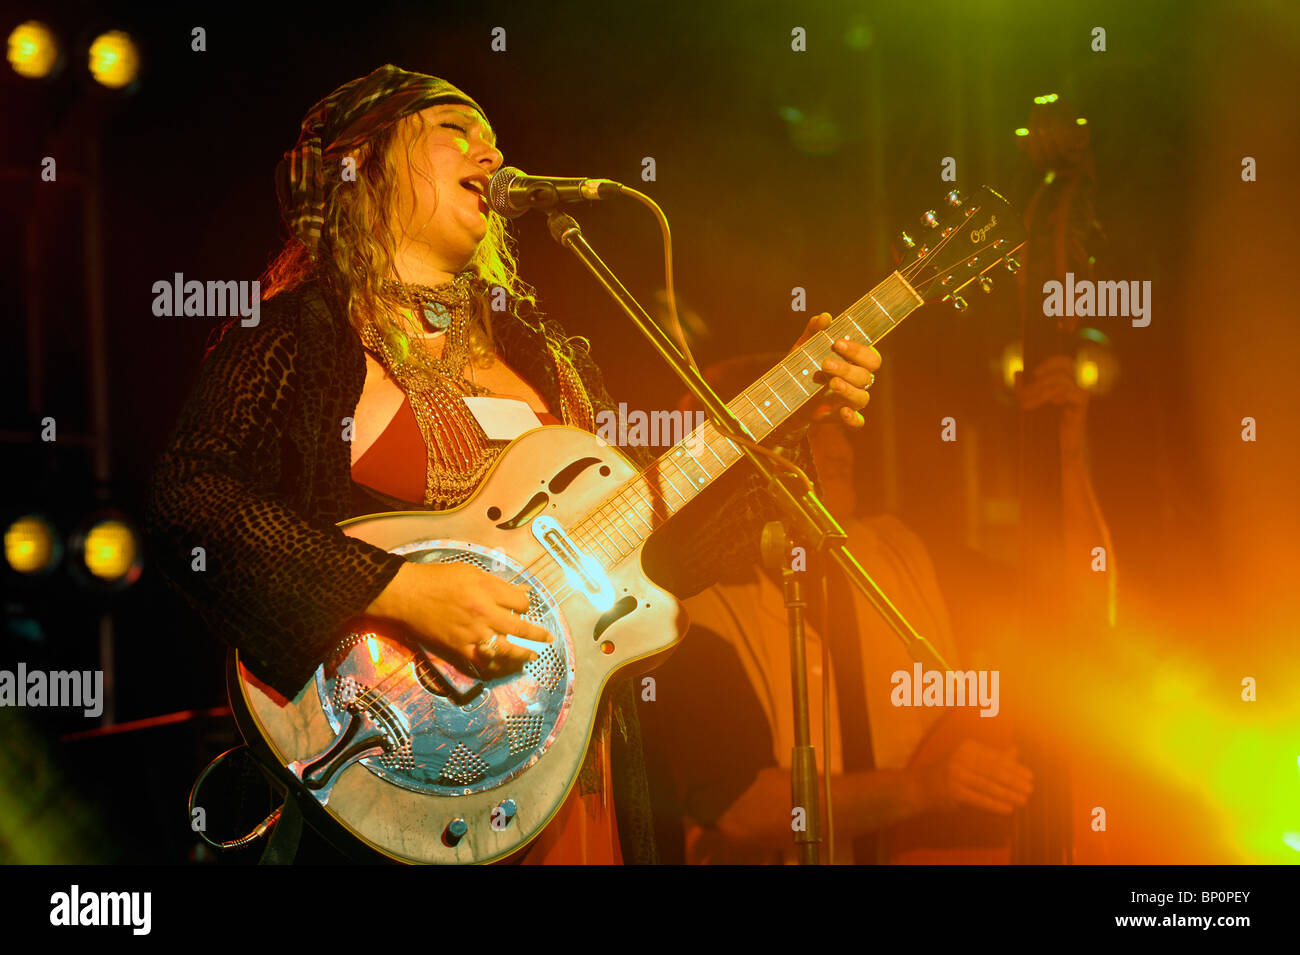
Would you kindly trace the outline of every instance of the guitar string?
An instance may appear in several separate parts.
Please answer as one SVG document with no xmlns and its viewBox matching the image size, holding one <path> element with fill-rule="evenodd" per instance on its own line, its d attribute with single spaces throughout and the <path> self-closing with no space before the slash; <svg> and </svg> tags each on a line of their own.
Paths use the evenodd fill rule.
<svg viewBox="0 0 1300 955">
<path fill-rule="evenodd" d="M 889 281 L 888 277 L 848 308 L 831 324 L 836 324 L 842 319 L 847 317 L 862 335 L 869 345 L 880 340 L 902 321 L 916 306 L 914 305 L 898 319 L 894 319 L 892 313 L 876 299 L 874 293 L 883 289 Z M 666 454 L 657 459 L 647 470 L 636 475 L 621 489 L 581 520 L 575 527 L 575 534 L 571 535 L 576 542 L 579 535 L 583 533 L 581 529 L 606 507 L 612 506 L 614 502 L 626 496 L 629 491 L 634 491 L 639 502 L 650 504 L 650 512 L 652 516 L 656 515 L 653 500 L 653 492 L 651 499 L 644 496 L 649 490 L 643 478 L 651 471 L 656 470 L 656 465 L 670 464 L 680 456 L 680 448 L 677 453 L 671 457 Z M 513 583 L 525 576 L 533 577 L 545 585 L 547 590 L 552 593 L 552 602 L 558 607 L 566 601 L 576 588 L 572 585 L 567 583 L 567 575 L 565 575 L 566 585 L 561 585 L 548 583 L 543 576 L 544 570 L 554 568 L 560 570 L 563 575 L 565 571 L 552 558 L 548 564 L 548 560 L 552 556 L 547 552 L 540 555 L 507 581 Z M 873 337 L 867 334 L 857 323 L 853 315 L 853 309 L 862 304 L 867 297 L 880 308 L 890 323 L 881 333 Z M 388 690 L 380 690 L 403 674 L 405 667 L 415 661 L 416 657 L 412 656 L 402 662 L 384 678 L 374 685 L 366 696 L 368 700 L 376 702 L 382 700 L 388 696 Z M 755 387 L 760 384 L 764 385 L 785 405 L 780 392 L 776 387 L 768 383 L 768 379 L 778 367 L 790 374 L 784 363 L 792 356 L 788 355 L 771 370 L 757 382 L 737 397 L 746 397 L 757 410 L 757 404 L 749 393 Z M 928 266 L 934 259 L 930 258 L 929 262 L 920 259 L 901 270 L 896 270 L 896 274 L 906 281 L 910 276 L 915 276 L 923 266 Z M 917 294 L 911 282 L 907 282 L 906 291 L 900 290 L 895 290 L 895 295 L 902 295 L 905 302 Z M 803 400 L 798 402 L 796 409 L 804 404 L 811 397 L 811 393 L 802 388 L 797 379 L 790 375 L 792 380 L 803 396 Z M 943 236 L 933 251 L 937 252 L 947 244 L 958 232 L 955 228 L 948 236 Z M 630 550 L 613 560 L 611 566 L 615 566 L 637 549 L 634 545 Z M 723 469 L 719 473 L 719 477 L 739 458 L 738 454 L 731 462 L 724 462 L 719 457 L 719 462 L 723 464 Z M 678 511 L 693 498 L 688 498 L 678 490 L 678 495 L 683 499 L 677 506 Z M 820 364 L 819 360 L 805 351 L 805 346 L 800 346 L 798 350 L 802 352 L 816 364 Z M 734 442 L 724 437 L 723 442 L 727 445 L 730 451 L 738 451 Z M 659 528 L 641 518 L 652 533 Z M 688 477 L 681 464 L 677 464 L 679 476 Z M 834 344 L 826 329 L 818 333 Z M 705 443 L 709 450 L 717 456 L 712 450 L 712 439 L 706 438 Z M 889 291 L 882 291 L 882 297 L 889 299 Z M 777 426 L 773 425 L 765 435 L 770 433 Z M 707 424 L 696 430 L 702 430 L 711 425 Z M 794 409 L 786 405 L 787 410 L 793 413 Z M 588 544 L 594 541 L 594 537 L 590 537 Z M 715 428 L 711 430 L 720 437 Z M 761 415 L 766 419 L 766 415 L 760 411 Z M 634 513 L 639 515 L 639 511 L 634 509 Z M 816 340 L 816 335 L 809 342 Z M 766 422 L 771 425 L 770 419 Z M 705 471 L 706 477 L 709 472 Z"/>
<path fill-rule="evenodd" d="M 690 500 L 672 483 L 671 476 L 665 473 L 666 466 L 675 462 L 666 455 L 659 459 L 644 472 L 637 474 L 622 488 L 615 492 L 593 512 L 582 519 L 574 528 L 571 536 L 576 542 L 580 535 L 585 535 L 589 538 L 587 544 L 595 543 L 601 550 L 606 552 L 606 556 L 616 563 L 623 558 L 625 554 L 615 560 L 595 537 L 595 532 L 603 533 L 608 542 L 615 545 L 615 551 L 619 550 L 616 543 L 608 533 L 600 530 L 599 521 L 595 522 L 589 533 L 584 526 L 592 522 L 592 518 L 597 517 L 607 508 L 612 507 L 619 501 L 625 499 L 630 491 L 634 491 L 637 499 L 637 504 L 646 503 L 650 505 L 650 514 L 654 516 L 658 513 L 652 501 L 645 499 L 645 476 L 653 470 L 659 471 L 682 500 L 675 507 L 678 511 Z M 894 319 L 892 313 L 881 305 L 874 295 L 876 291 L 881 291 L 884 298 L 889 299 L 891 290 L 896 298 L 900 297 L 907 301 L 914 293 L 910 287 L 905 291 L 897 289 L 892 290 L 888 289 L 889 276 L 840 315 L 841 319 L 847 317 L 869 343 L 880 340 L 887 331 L 892 329 L 901 319 Z M 884 312 L 886 317 L 890 322 L 889 328 L 874 338 L 862 331 L 861 326 L 854 320 L 853 309 L 862 304 L 868 297 Z M 747 398 L 770 426 L 770 420 L 761 411 L 750 393 L 758 385 L 765 385 L 789 411 L 789 406 L 785 403 L 782 392 L 768 382 L 768 378 L 779 368 L 789 373 L 784 363 L 791 356 L 787 357 L 759 381 L 744 392 L 739 397 Z M 543 563 L 551 556 L 547 553 L 541 555 L 507 581 L 513 583 L 527 576 L 541 577 L 541 571 L 537 569 L 538 565 Z M 933 259 L 929 261 L 919 260 L 897 271 L 898 275 L 906 280 L 909 276 L 913 276 L 919 272 L 922 267 L 928 266 Z M 952 233 L 942 238 L 935 248 L 936 253 L 958 233 L 954 228 Z M 718 454 L 714 449 L 715 438 L 706 438 L 704 442 L 705 448 L 717 458 Z M 642 523 L 646 523 L 651 533 L 658 528 L 640 516 L 639 506 L 632 511 Z M 821 361 L 806 352 L 807 343 L 798 349 L 819 365 Z M 689 478 L 681 464 L 677 464 L 677 476 L 684 478 Z M 731 452 L 736 450 L 735 443 L 723 437 L 723 442 Z M 809 393 L 800 386 L 802 397 L 798 404 L 802 405 L 809 397 Z M 719 462 L 723 464 L 723 471 L 739 458 L 734 458 L 729 462 L 724 462 L 719 458 Z M 617 534 L 623 536 L 616 522 L 611 524 Z M 818 334 L 825 337 L 830 341 L 830 337 L 825 330 Z M 666 497 L 666 491 L 660 486 L 659 491 L 661 496 Z M 680 448 L 674 457 L 680 458 Z M 636 533 L 640 534 L 632 528 L 629 523 L 629 529 Z M 701 466 L 707 477 L 709 472 Z M 809 342 L 817 340 L 815 335 Z M 770 434 L 773 427 L 764 434 Z"/>
<path fill-rule="evenodd" d="M 844 312 L 840 319 L 847 318 L 869 344 L 878 341 L 903 319 L 894 317 L 893 313 L 878 300 L 873 293 L 879 290 L 887 302 L 891 297 L 888 291 L 881 291 L 886 284 L 887 279 Z M 651 517 L 657 517 L 658 513 L 654 503 L 653 495 L 644 479 L 645 475 L 656 468 L 653 464 L 650 469 L 637 475 L 620 490 L 613 495 L 575 526 L 573 536 L 576 542 L 582 542 L 585 537 L 588 550 L 593 542 L 604 552 L 604 546 L 599 544 L 594 535 L 586 526 L 605 509 L 613 507 L 620 501 L 625 501 L 630 492 L 636 501 L 633 511 L 652 533 L 658 528 L 650 521 L 640 515 L 639 504 L 648 504 Z M 807 391 L 784 363 L 792 356 L 787 356 L 755 384 L 741 394 L 764 419 L 766 423 L 770 426 L 764 437 L 776 428 L 760 409 L 752 392 L 760 385 L 767 388 L 788 410 L 792 410 L 783 397 L 783 388 L 789 390 L 789 395 L 793 399 L 796 388 L 800 394 L 795 407 L 801 407 L 815 392 Z M 552 593 L 552 601 L 557 607 L 565 602 L 576 589 L 572 584 L 558 585 L 546 578 L 545 571 L 554 568 L 563 571 L 554 560 L 548 563 L 549 552 L 538 557 L 526 567 L 512 577 L 509 582 L 515 582 L 525 575 L 534 577 Z M 714 434 L 710 436 L 706 433 L 704 440 L 705 447 L 717 458 L 722 467 L 719 475 L 740 457 L 739 450 L 734 442 L 722 436 L 707 424 L 700 429 L 709 428 Z M 857 322 L 853 312 L 856 307 L 863 304 L 868 297 L 883 312 L 889 325 L 874 336 L 866 333 Z M 816 365 L 820 365 L 822 360 L 833 351 L 834 340 L 827 329 L 822 331 L 797 349 Z M 371 702 L 377 702 L 386 698 L 390 691 L 389 686 L 395 680 L 403 676 L 407 665 L 415 662 L 415 657 L 411 656 L 397 665 L 389 674 L 372 686 L 366 695 L 366 699 Z M 668 465 L 675 465 L 679 477 L 690 479 L 680 459 L 681 451 L 679 447 L 672 456 L 664 455 L 655 462 L 659 471 L 664 471 Z M 778 368 L 784 371 L 791 379 L 791 385 L 774 385 L 770 380 Z M 609 566 L 615 566 L 637 549 L 634 545 L 616 558 L 606 550 L 606 557 L 611 562 Z M 723 460 L 713 447 L 719 437 L 722 441 L 731 460 Z M 679 511 L 690 499 L 671 483 L 671 478 L 667 478 L 681 500 L 675 507 Z M 820 350 L 818 356 L 808 353 L 808 346 L 814 341 L 818 342 L 813 348 Z M 900 290 L 895 290 L 894 298 L 902 298 L 905 302 L 908 296 Z M 617 553 L 621 550 L 607 534 L 606 539 L 614 546 Z M 698 465 L 707 477 L 712 477 L 702 465 Z M 623 536 L 614 522 L 615 531 Z M 693 480 L 690 487 L 695 488 L 696 484 Z M 824 343 L 818 339 L 826 339 Z M 758 428 L 755 421 L 754 428 Z"/>
<path fill-rule="evenodd" d="M 655 505 L 655 494 L 646 478 L 658 466 L 662 476 L 677 493 L 679 501 L 671 505 L 676 512 L 693 498 L 682 493 L 665 470 L 667 465 L 675 466 L 679 477 L 685 478 L 698 493 L 697 482 L 692 480 L 680 461 L 683 448 L 679 446 L 676 450 L 668 452 L 645 471 L 638 474 L 574 527 L 571 535 L 576 542 L 583 542 L 582 537 L 588 537 L 587 546 L 594 542 L 606 555 L 610 566 L 615 566 L 623 560 L 667 519 Z M 819 332 L 793 352 L 761 379 L 732 401 L 734 405 L 743 397 L 770 427 L 765 431 L 755 422 L 743 421 L 749 414 L 737 412 L 737 416 L 755 433 L 762 432 L 761 437 L 766 437 L 775 427 L 758 405 L 754 392 L 761 387 L 765 388 L 789 410 L 790 406 L 782 398 L 787 394 L 794 399 L 796 408 L 804 403 L 815 393 L 804 389 L 784 363 L 800 352 L 818 366 L 830 353 L 835 340 L 826 329 Z M 844 312 L 834 324 L 842 324 L 842 320 L 847 318 L 869 344 L 880 340 L 907 315 L 897 318 L 872 294 L 887 285 L 887 279 Z M 601 529 L 599 519 L 593 529 L 603 534 L 614 549 L 614 555 L 585 527 L 595 519 L 602 518 L 605 510 L 614 508 L 620 503 L 627 505 L 637 520 L 646 525 L 647 530 L 643 532 L 636 528 L 627 520 L 623 520 L 636 539 L 629 541 L 620 528 L 618 519 L 603 518 L 605 522 L 630 546 L 625 549 L 607 532 Z M 713 432 L 702 440 L 703 446 L 721 463 L 723 472 L 738 460 L 741 452 L 735 442 L 722 436 L 709 422 L 692 434 Z M 865 332 L 855 319 L 854 310 L 865 303 L 868 298 L 881 310 L 889 324 L 873 337 Z M 576 588 L 566 581 L 557 589 L 546 581 L 541 570 L 535 570 L 538 563 L 546 561 L 550 553 L 539 556 L 510 581 L 516 581 L 526 574 L 530 574 L 549 586 L 557 603 L 566 599 Z M 895 289 L 891 298 L 890 291 L 883 291 L 881 296 L 895 306 L 912 299 L 911 290 Z M 774 387 L 770 380 L 779 367 L 792 379 L 792 383 Z M 651 516 L 659 520 L 658 526 L 642 515 L 639 507 L 646 504 Z M 721 443 L 729 460 L 723 460 L 716 448 Z M 712 478 L 707 469 L 697 461 L 697 465 L 707 478 Z M 817 356 L 807 350 L 811 347 L 820 350 Z M 661 496 L 666 497 L 666 491 L 660 486 Z M 693 457 L 701 457 L 702 451 Z"/>
<path fill-rule="evenodd" d="M 668 465 L 675 466 L 677 476 L 688 481 L 693 489 L 697 489 L 697 482 L 692 480 L 680 460 L 682 450 L 679 446 L 676 451 L 665 454 L 645 471 L 638 474 L 574 526 L 571 536 L 576 542 L 585 543 L 588 550 L 593 543 L 606 554 L 611 566 L 615 566 L 644 541 L 629 542 L 619 526 L 617 519 L 605 519 L 615 532 L 632 546 L 625 551 L 609 533 L 601 529 L 599 519 L 590 530 L 587 525 L 592 524 L 594 518 L 601 518 L 606 509 L 614 508 L 620 502 L 630 506 L 632 514 L 648 528 L 644 534 L 627 521 L 628 529 L 638 538 L 648 537 L 673 514 L 661 518 L 661 511 L 654 503 L 655 493 L 645 478 L 656 469 L 678 495 L 679 501 L 671 505 L 675 512 L 685 506 L 695 495 L 687 496 L 672 482 L 672 476 L 665 471 Z M 766 375 L 736 398 L 733 403 L 745 398 L 770 427 L 761 436 L 766 437 L 776 427 L 761 409 L 752 392 L 763 386 L 789 410 L 791 406 L 785 402 L 784 396 L 796 397 L 796 408 L 806 402 L 813 393 L 803 388 L 785 365 L 789 358 L 800 352 L 818 366 L 830 353 L 834 340 L 827 329 L 821 331 L 771 370 Z M 874 296 L 877 291 L 893 306 L 912 300 L 912 290 L 887 289 L 888 278 L 841 314 L 835 325 L 847 318 L 869 344 L 878 341 L 901 321 Z M 692 434 L 713 432 L 702 440 L 703 446 L 720 462 L 723 472 L 740 457 L 739 449 L 731 439 L 723 437 L 709 422 Z M 547 580 L 537 566 L 546 562 L 550 556 L 547 552 L 537 558 L 513 577 L 510 582 L 517 582 L 526 575 L 536 577 L 552 591 L 557 603 L 566 599 L 576 588 L 566 581 L 557 588 Z M 864 307 L 867 298 L 882 311 L 889 325 L 873 336 L 866 333 L 855 319 L 854 310 L 860 306 Z M 778 369 L 784 370 L 793 382 L 782 386 L 773 385 L 770 380 Z M 647 505 L 650 515 L 659 519 L 659 526 L 641 516 L 641 504 Z M 609 552 L 592 531 L 604 534 L 605 540 L 612 545 L 617 556 Z M 824 350 L 818 355 L 809 354 L 808 349 L 816 341 Z M 724 461 L 715 448 L 719 443 L 723 444 L 729 459 Z M 756 422 L 743 422 L 753 430 L 763 431 Z M 707 469 L 696 462 L 707 478 L 712 478 Z M 903 271 L 914 275 L 917 269 L 910 267 Z M 660 486 L 660 496 L 667 498 L 667 491 Z M 738 413 L 737 417 L 744 419 L 746 415 Z M 860 313 L 855 317 L 866 317 Z M 635 502 L 628 501 L 630 495 Z M 818 339 L 826 339 L 824 344 Z M 764 403 L 770 406 L 770 400 Z"/>
<path fill-rule="evenodd" d="M 598 517 L 606 509 L 616 506 L 620 501 L 630 505 L 639 518 L 648 528 L 647 537 L 657 529 L 656 525 L 640 515 L 640 505 L 644 504 L 648 506 L 652 518 L 658 518 L 661 512 L 655 505 L 652 492 L 644 479 L 645 475 L 654 470 L 656 465 L 660 466 L 659 470 L 663 471 L 670 465 L 676 468 L 678 476 L 688 481 L 693 489 L 696 485 L 682 465 L 666 454 L 655 462 L 648 470 L 637 475 L 575 526 L 571 536 L 576 543 L 583 545 L 584 549 L 589 551 L 594 542 L 604 551 L 610 567 L 616 566 L 634 551 L 639 544 L 630 547 L 625 551 L 615 545 L 611 538 L 605 537 L 615 548 L 616 557 L 600 545 L 592 532 L 595 529 L 587 526 L 593 517 Z M 532 577 L 540 583 L 551 596 L 551 602 L 558 607 L 572 595 L 576 588 L 568 583 L 563 569 L 551 557 L 549 553 L 543 553 L 507 581 L 513 583 L 527 577 Z M 373 684 L 365 695 L 368 701 L 377 702 L 386 698 L 389 694 L 392 682 L 404 676 L 407 666 L 417 661 L 414 654 L 402 661 L 382 679 Z M 810 393 L 805 390 L 795 380 L 793 384 L 782 386 L 788 389 L 788 394 L 793 400 L 796 387 L 802 399 L 799 404 L 810 397 Z M 675 485 L 671 485 L 676 490 L 680 501 L 673 507 L 679 511 L 691 498 L 681 492 Z M 768 386 L 770 391 L 785 405 L 782 393 L 777 387 Z M 757 403 L 749 393 L 753 386 L 741 395 L 747 398 L 757 410 Z M 719 462 L 723 467 L 719 474 L 738 458 L 738 452 L 737 457 L 728 462 L 719 457 Z M 732 453 L 737 451 L 735 443 L 727 439 L 722 439 Z M 559 571 L 562 576 L 560 581 L 553 580 L 547 571 Z M 721 435 L 715 433 L 715 437 L 705 439 L 707 445 L 712 445 Z M 820 334 L 829 342 L 834 342 L 824 330 Z M 630 496 L 636 501 L 634 505 L 626 499 Z M 717 456 L 717 452 L 710 447 L 710 452 Z M 773 375 L 775 368 L 767 374 Z M 625 538 L 625 543 L 633 543 Z M 801 347 L 806 348 L 808 343 Z"/>
<path fill-rule="evenodd" d="M 680 444 L 675 451 L 671 450 L 644 471 L 637 474 L 591 513 L 573 527 L 573 538 L 585 536 L 595 540 L 588 527 L 593 518 L 601 518 L 605 510 L 616 507 L 619 503 L 632 504 L 632 512 L 640 522 L 646 524 L 650 534 L 658 527 L 642 516 L 639 505 L 647 504 L 652 517 L 659 517 L 663 511 L 654 504 L 655 491 L 648 486 L 647 476 L 657 471 L 660 478 L 666 480 L 679 499 L 676 503 L 668 502 L 675 512 L 685 506 L 695 495 L 685 495 L 672 480 L 673 476 L 685 479 L 693 489 L 697 487 L 698 481 L 692 480 L 681 459 L 682 449 Z M 743 398 L 750 403 L 752 410 L 769 426 L 765 431 L 751 412 L 736 413 L 753 432 L 761 432 L 763 437 L 768 436 L 775 427 L 759 405 L 754 393 L 757 388 L 764 387 L 788 409 L 785 397 L 796 397 L 796 407 L 807 401 L 812 394 L 799 384 L 773 385 L 770 379 L 779 367 L 789 373 L 784 364 L 788 357 L 761 379 L 733 400 L 733 404 Z M 724 437 L 708 422 L 691 435 L 704 435 L 694 440 L 716 458 L 725 470 L 739 458 L 739 449 L 731 439 Z M 825 329 L 797 349 L 817 365 L 831 352 L 827 346 L 820 356 L 809 354 L 807 349 L 821 337 L 830 345 L 834 340 Z M 537 563 L 546 559 L 550 555 L 543 555 L 521 571 L 539 576 L 534 569 Z M 600 530 L 599 520 L 593 530 L 604 533 L 607 541 L 614 545 L 616 550 L 622 550 L 610 535 Z M 624 536 L 616 520 L 612 521 L 607 520 L 617 534 Z M 697 465 L 707 478 L 712 478 L 708 470 L 696 460 Z M 639 538 L 643 533 L 625 521 L 629 529 Z M 717 451 L 720 444 L 729 458 L 724 461 Z M 660 485 L 659 495 L 667 500 L 667 490 Z M 849 309 L 840 318 L 847 317 L 856 326 Z M 863 337 L 869 341 L 878 340 L 880 336 L 872 339 L 863 332 Z M 701 451 L 691 456 L 696 459 L 704 455 Z M 675 474 L 668 471 L 669 466 L 675 469 Z M 642 542 L 638 539 L 633 549 Z M 635 504 L 628 500 L 629 496 L 634 499 Z M 597 546 L 604 548 L 596 539 Z M 770 406 L 770 400 L 764 403 Z M 625 554 L 614 560 L 620 560 Z M 755 419 L 749 422 L 746 418 Z"/>
<path fill-rule="evenodd" d="M 606 508 L 613 508 L 620 502 L 631 504 L 627 499 L 630 493 L 635 502 L 630 511 L 648 529 L 644 535 L 628 522 L 628 529 L 637 537 L 649 537 L 672 515 L 660 517 L 661 512 L 655 505 L 655 497 L 667 498 L 667 492 L 660 483 L 657 496 L 645 478 L 653 471 L 658 476 L 662 475 L 681 499 L 674 507 L 674 513 L 684 507 L 694 496 L 688 497 L 679 490 L 665 471 L 667 465 L 674 463 L 682 454 L 680 446 L 671 456 L 663 455 L 649 468 L 634 477 L 576 525 L 570 536 L 577 543 L 584 543 L 583 538 L 587 538 L 584 549 L 590 550 L 593 543 L 606 555 L 610 567 L 615 566 L 632 553 L 644 540 L 628 541 L 619 526 L 617 519 L 604 519 L 617 534 L 633 545 L 624 552 L 609 533 L 600 529 L 600 519 Z M 837 324 L 847 317 L 869 345 L 878 342 L 917 306 L 912 306 L 898 318 L 875 297 L 877 290 L 888 302 L 892 291 L 895 301 L 890 302 L 891 306 L 897 304 L 898 298 L 909 303 L 917 293 L 909 281 L 905 290 L 888 288 L 889 278 L 887 278 L 847 309 L 833 324 Z M 508 581 L 514 583 L 530 575 L 546 586 L 556 604 L 562 604 L 576 588 L 553 559 L 548 565 L 549 552 L 540 555 Z M 762 378 L 739 395 L 735 401 L 745 397 L 770 427 L 762 437 L 769 435 L 776 428 L 758 406 L 751 392 L 760 385 L 766 387 L 789 410 L 779 389 L 768 381 L 778 368 L 787 372 L 802 394 L 802 399 L 796 407 L 801 406 L 810 396 L 785 366 L 792 352 Z M 723 466 L 719 475 L 739 459 L 739 452 L 735 442 L 718 434 L 709 422 L 692 434 L 708 429 L 713 431 L 713 437 L 706 436 L 703 441 L 705 447 Z M 855 320 L 854 309 L 863 304 L 869 298 L 884 314 L 889 323 L 878 335 L 868 335 Z M 916 276 L 923 268 L 933 268 L 934 256 L 927 259 L 919 259 L 895 273 L 905 280 Z M 797 349 L 819 366 L 825 355 L 820 357 L 809 354 L 806 347 L 821 336 L 833 345 L 833 340 L 826 329 Z M 557 567 L 564 575 L 563 582 L 557 586 L 546 579 L 543 569 L 539 569 L 539 564 L 546 569 Z M 935 254 L 943 249 L 961 231 L 955 228 L 946 235 L 941 236 L 934 249 Z M 721 439 L 731 460 L 725 462 L 714 449 L 717 437 Z M 597 531 L 603 534 L 618 556 L 614 557 L 594 535 Z M 651 517 L 659 519 L 659 526 L 641 516 L 640 507 L 643 503 L 647 505 Z M 690 479 L 681 463 L 676 463 L 678 477 Z M 976 215 L 982 206 L 976 206 L 966 220 Z M 752 433 L 757 433 L 757 421 L 752 426 L 745 420 Z M 699 465 L 707 478 L 712 479 L 704 465 Z M 1007 253 L 1003 253 L 994 262 L 1001 260 Z M 589 524 L 594 524 L 590 531 L 585 528 Z M 691 482 L 692 489 L 696 487 L 695 482 Z M 743 416 L 737 413 L 737 417 L 743 420 Z"/>
</svg>

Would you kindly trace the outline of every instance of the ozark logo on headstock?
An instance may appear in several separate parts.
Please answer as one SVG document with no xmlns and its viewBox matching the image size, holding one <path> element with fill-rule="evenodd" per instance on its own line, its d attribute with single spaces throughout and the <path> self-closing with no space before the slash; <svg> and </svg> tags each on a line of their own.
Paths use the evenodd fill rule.
<svg viewBox="0 0 1300 955">
<path fill-rule="evenodd" d="M 978 244 L 984 241 L 988 233 L 998 222 L 996 215 L 992 215 L 989 221 L 984 227 L 971 230 L 971 239 L 973 244 Z"/>
</svg>

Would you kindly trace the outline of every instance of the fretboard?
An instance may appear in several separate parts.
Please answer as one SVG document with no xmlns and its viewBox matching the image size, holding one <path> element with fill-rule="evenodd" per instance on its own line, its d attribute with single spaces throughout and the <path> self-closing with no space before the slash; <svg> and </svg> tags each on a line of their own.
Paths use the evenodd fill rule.
<svg viewBox="0 0 1300 955">
<path fill-rule="evenodd" d="M 736 442 L 724 437 L 707 421 L 606 501 L 569 532 L 579 544 L 611 566 L 622 560 L 664 523 L 745 455 Z M 924 301 L 896 271 L 836 318 L 827 329 L 809 339 L 728 404 L 732 413 L 759 442 L 778 429 L 792 414 L 824 389 L 816 377 L 825 359 L 833 354 L 832 342 L 844 338 L 870 345 L 881 339 Z"/>
</svg>

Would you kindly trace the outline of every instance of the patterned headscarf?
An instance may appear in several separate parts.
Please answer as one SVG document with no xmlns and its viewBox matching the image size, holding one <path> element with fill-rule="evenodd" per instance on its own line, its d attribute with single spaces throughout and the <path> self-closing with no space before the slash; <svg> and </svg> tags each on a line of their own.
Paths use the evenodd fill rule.
<svg viewBox="0 0 1300 955">
<path fill-rule="evenodd" d="M 341 175 L 341 159 L 367 140 L 403 117 L 437 104 L 458 103 L 483 112 L 476 102 L 453 85 L 437 77 L 406 71 L 390 64 L 382 66 L 366 76 L 347 82 L 314 105 L 304 118 L 299 138 L 292 151 L 285 153 L 276 170 L 276 186 L 281 215 L 292 233 L 314 252 L 318 246 L 323 226 L 327 168 L 331 177 Z"/>
</svg>

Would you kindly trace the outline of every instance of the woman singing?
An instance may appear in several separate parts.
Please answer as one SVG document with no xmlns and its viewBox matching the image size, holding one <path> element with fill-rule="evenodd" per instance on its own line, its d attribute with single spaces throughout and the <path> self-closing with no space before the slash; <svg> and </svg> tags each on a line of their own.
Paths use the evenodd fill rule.
<svg viewBox="0 0 1300 955">
<path fill-rule="evenodd" d="M 239 650 L 245 667 L 290 699 L 307 683 L 349 619 L 361 615 L 397 621 L 429 649 L 494 676 L 516 672 L 533 654 L 495 634 L 545 641 L 551 636 L 519 616 L 528 607 L 528 591 L 466 564 L 416 563 L 344 535 L 336 523 L 349 517 L 385 511 L 452 508 L 472 495 L 507 442 L 490 440 L 464 398 L 496 395 L 526 402 L 542 422 L 593 430 L 598 411 L 613 407 L 588 349 L 539 312 L 517 273 L 503 222 L 484 200 L 487 181 L 503 162 L 493 129 L 474 100 L 443 80 L 386 66 L 338 88 L 306 114 L 297 144 L 277 169 L 277 193 L 290 238 L 263 278 L 264 303 L 256 326 L 229 322 L 206 354 L 193 391 L 154 475 L 148 523 L 158 566 L 217 635 Z M 652 863 L 655 853 L 637 718 L 627 680 L 611 683 L 582 771 L 557 817 L 525 850 L 528 863 Z M 723 563 L 756 561 L 759 530 L 774 508 L 755 478 L 738 469 L 709 490 L 714 506 L 692 504 L 653 538 L 643 564 L 655 581 L 681 597 L 703 590 Z M 860 427 L 876 351 L 853 346 L 828 364 L 834 402 L 847 426 Z M 805 334 L 825 328 L 830 316 L 817 316 Z"/>
</svg>

